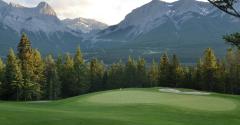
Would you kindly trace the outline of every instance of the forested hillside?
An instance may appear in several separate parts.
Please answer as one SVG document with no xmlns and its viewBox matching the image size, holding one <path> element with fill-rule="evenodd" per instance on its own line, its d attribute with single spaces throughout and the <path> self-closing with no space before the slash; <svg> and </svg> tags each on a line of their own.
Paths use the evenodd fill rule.
<svg viewBox="0 0 240 125">
<path fill-rule="evenodd" d="M 0 89 L 1 99 L 8 100 L 52 100 L 80 95 L 82 94 L 104 90 L 124 88 L 159 87 L 157 86 L 165 87 L 188 88 L 207 91 L 236 94 L 240 94 L 240 50 L 230 49 L 228 50 L 224 59 L 217 59 L 212 49 L 208 48 L 204 51 L 203 55 L 199 60 L 198 64 L 191 66 L 182 66 L 180 61 L 176 55 L 169 56 L 167 53 L 163 54 L 160 58 L 160 62 L 156 62 L 153 58 L 152 64 L 146 62 L 144 58 L 134 59 L 130 56 L 126 63 L 120 60 L 111 65 L 105 65 L 102 60 L 94 59 L 89 61 L 85 61 L 80 49 L 81 48 L 77 48 L 75 55 L 66 54 L 55 58 L 51 54 L 43 58 L 38 50 L 31 47 L 31 43 L 26 34 L 23 34 L 17 48 L 16 54 L 13 49 L 9 50 L 6 61 L 0 60 Z"/>
</svg>

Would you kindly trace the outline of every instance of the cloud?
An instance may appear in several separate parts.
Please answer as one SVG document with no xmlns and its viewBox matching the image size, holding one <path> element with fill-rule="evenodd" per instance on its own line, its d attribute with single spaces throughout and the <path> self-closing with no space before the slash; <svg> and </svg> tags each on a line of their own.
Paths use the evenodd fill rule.
<svg viewBox="0 0 240 125">
<path fill-rule="evenodd" d="M 124 19 L 124 17 L 134 9 L 138 7 L 151 1 L 152 0 L 5 0 L 3 1 L 10 2 L 19 3 L 19 4 L 30 7 L 37 6 L 38 2 L 44 1 L 48 2 L 54 9 L 57 13 L 60 19 L 68 18 L 75 18 L 80 17 L 96 19 L 96 20 L 112 25 L 112 24 L 116 24 L 122 20 Z M 167 0 L 165 1 L 172 2 L 177 0 Z"/>
</svg>

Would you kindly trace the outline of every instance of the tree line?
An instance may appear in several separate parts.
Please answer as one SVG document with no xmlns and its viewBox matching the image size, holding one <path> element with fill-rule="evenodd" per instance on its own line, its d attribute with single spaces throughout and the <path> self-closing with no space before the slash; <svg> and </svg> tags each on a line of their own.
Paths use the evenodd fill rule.
<svg viewBox="0 0 240 125">
<path fill-rule="evenodd" d="M 67 54 L 54 58 L 51 54 L 43 58 L 38 50 L 31 47 L 31 43 L 26 34 L 23 34 L 17 48 L 17 53 L 15 53 L 13 49 L 10 49 L 5 62 L 0 59 L 0 99 L 5 100 L 27 101 L 32 100 L 53 100 L 75 96 L 91 92 L 114 89 L 125 88 L 132 88 L 163 87 L 189 88 L 199 90 L 224 93 L 236 94 L 240 94 L 240 49 L 230 49 L 228 50 L 224 59 L 217 59 L 212 49 L 209 48 L 205 50 L 203 56 L 195 66 L 183 66 L 176 55 L 169 56 L 166 52 L 160 58 L 160 62 L 153 60 L 151 64 L 147 63 L 144 58 L 135 59 L 130 56 L 126 64 L 121 60 L 107 67 L 101 60 L 93 59 L 88 62 L 84 60 L 83 55 L 79 47 L 74 55 Z"/>
</svg>

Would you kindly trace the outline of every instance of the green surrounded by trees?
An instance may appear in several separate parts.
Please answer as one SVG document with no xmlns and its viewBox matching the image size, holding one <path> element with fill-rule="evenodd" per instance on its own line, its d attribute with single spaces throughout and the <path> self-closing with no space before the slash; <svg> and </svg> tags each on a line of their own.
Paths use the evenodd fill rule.
<svg viewBox="0 0 240 125">
<path fill-rule="evenodd" d="M 225 59 L 217 59 L 212 49 L 206 49 L 202 57 L 195 66 L 182 66 L 176 54 L 171 57 L 165 52 L 160 59 L 160 63 L 153 60 L 150 66 L 143 58 L 135 59 L 129 57 L 128 61 L 124 64 L 121 60 L 107 67 L 101 60 L 93 59 L 88 62 L 85 61 L 81 52 L 80 48 L 77 48 L 75 55 L 66 54 L 63 56 L 59 56 L 55 59 L 51 54 L 42 59 L 41 53 L 37 50 L 31 47 L 31 43 L 26 34 L 23 34 L 17 48 L 17 53 L 10 49 L 5 63 L 0 59 L 0 92 L 2 100 L 17 100 L 21 101 L 36 100 L 53 100 L 75 96 L 91 92 L 114 89 L 125 88 L 138 88 L 157 87 L 159 86 L 164 87 L 187 88 L 195 89 L 205 91 L 236 94 L 240 94 L 240 49 L 228 49 Z"/>
<path fill-rule="evenodd" d="M 236 125 L 240 124 L 239 113 L 240 100 L 239 96 L 219 94 L 213 94 L 202 96 L 167 93 L 160 92 L 158 88 L 140 88 L 138 89 L 121 89 L 93 93 L 75 97 L 56 101 L 36 101 L 18 102 L 4 101 L 0 102 L 0 124 L 3 125 L 75 125 Z M 185 90 L 189 92 L 194 90 Z"/>
<path fill-rule="evenodd" d="M 236 94 L 240 94 L 240 84 L 239 80 L 240 70 L 240 49 L 239 51 L 240 35 L 237 33 L 223 37 L 226 41 L 236 47 L 227 51 L 225 58 L 218 59 L 211 48 L 206 49 L 202 58 L 200 58 L 197 64 L 193 66 L 183 66 L 176 55 L 170 56 L 165 52 L 157 63 L 154 58 L 150 66 L 143 58 L 135 59 L 130 57 L 126 63 L 119 61 L 109 66 L 97 59 L 90 60 L 89 62 L 84 61 L 80 48 L 78 47 L 75 55 L 68 54 L 54 58 L 51 54 L 43 58 L 38 50 L 31 48 L 31 44 L 26 35 L 23 35 L 17 49 L 17 54 L 11 48 L 4 63 L 0 58 L 0 99 L 7 100 L 27 101 L 25 102 L 14 102 L 0 101 L 0 124 L 9 125 L 40 125 L 44 124 L 51 125 L 64 125 L 68 124 L 75 125 L 111 125 L 115 124 L 120 125 L 181 125 L 185 124 L 190 125 L 236 125 L 240 123 L 239 108 L 240 105 L 239 96 L 210 93 L 207 95 L 196 95 L 169 93 L 161 92 L 157 86 L 172 87 L 178 88 L 175 90 L 190 92 L 195 92 L 194 90 L 184 89 L 179 89 L 182 88 L 189 88 L 207 91 Z M 217 4 L 221 10 L 225 10 L 222 5 L 230 6 L 236 0 L 211 0 Z M 98 92 L 57 101 L 28 101 L 31 100 L 53 100 L 109 89 L 117 89 L 109 91 Z M 131 88 L 135 89 L 118 89 L 121 88 Z M 155 87 L 157 88 L 144 89 L 149 87 Z M 228 4 L 222 4 L 223 2 Z"/>
</svg>

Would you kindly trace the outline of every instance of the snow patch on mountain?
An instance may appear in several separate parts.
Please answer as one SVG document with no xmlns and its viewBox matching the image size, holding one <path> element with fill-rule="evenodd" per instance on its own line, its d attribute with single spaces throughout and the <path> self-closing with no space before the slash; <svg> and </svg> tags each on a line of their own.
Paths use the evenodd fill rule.
<svg viewBox="0 0 240 125">
<path fill-rule="evenodd" d="M 80 16 L 80 18 L 72 19 L 67 19 L 63 20 L 63 23 L 69 28 L 75 31 L 80 31 L 84 33 L 90 33 L 90 32 L 102 30 L 107 28 L 108 26 L 108 25 L 92 19 L 81 18 Z"/>
<path fill-rule="evenodd" d="M 202 2 L 194 0 L 181 0 L 174 2 L 170 3 L 161 1 L 162 0 L 152 0 L 152 1 L 134 10 L 129 14 L 125 17 L 125 18 L 121 23 L 117 25 L 117 27 L 114 31 L 125 29 L 129 27 L 135 27 L 129 32 L 129 36 L 134 36 L 132 35 L 138 36 L 138 35 L 146 33 L 159 26 L 166 23 L 167 21 L 171 21 L 176 26 L 174 27 L 179 28 L 179 24 L 184 22 L 196 16 L 195 14 L 202 16 L 206 16 L 212 13 L 217 10 L 212 5 L 206 2 Z"/>
<path fill-rule="evenodd" d="M 1 10 L 5 8 L 3 7 L 7 7 L 5 6 L 9 5 L 1 0 L 0 1 L 0 17 L 1 15 Z"/>
<path fill-rule="evenodd" d="M 25 30 L 33 32 L 40 32 L 51 33 L 60 31 L 63 32 L 68 31 L 68 30 L 61 22 L 56 15 L 55 11 L 46 3 L 45 2 L 41 2 L 37 7 L 31 8 L 24 7 L 20 5 L 11 3 L 6 6 L 2 7 L 0 14 L 1 16 L 0 23 L 1 23 L 5 26 L 10 27 L 10 28 L 15 30 L 15 31 L 20 33 L 21 31 Z"/>
<path fill-rule="evenodd" d="M 80 18 L 72 19 L 66 19 L 62 21 L 58 18 L 56 13 L 52 7 L 47 3 L 45 2 L 41 2 L 35 7 L 30 7 L 32 8 L 27 7 L 14 3 L 10 3 L 8 4 L 0 0 L 0 24 L 4 26 L 3 27 L 12 29 L 17 32 L 20 33 L 23 31 L 29 31 L 35 33 L 44 32 L 42 33 L 50 34 L 60 32 L 66 32 L 76 36 L 81 36 L 83 32 L 84 33 L 90 33 L 90 32 L 102 30 L 108 27 L 106 24 L 96 21 L 96 20 Z"/>
</svg>

